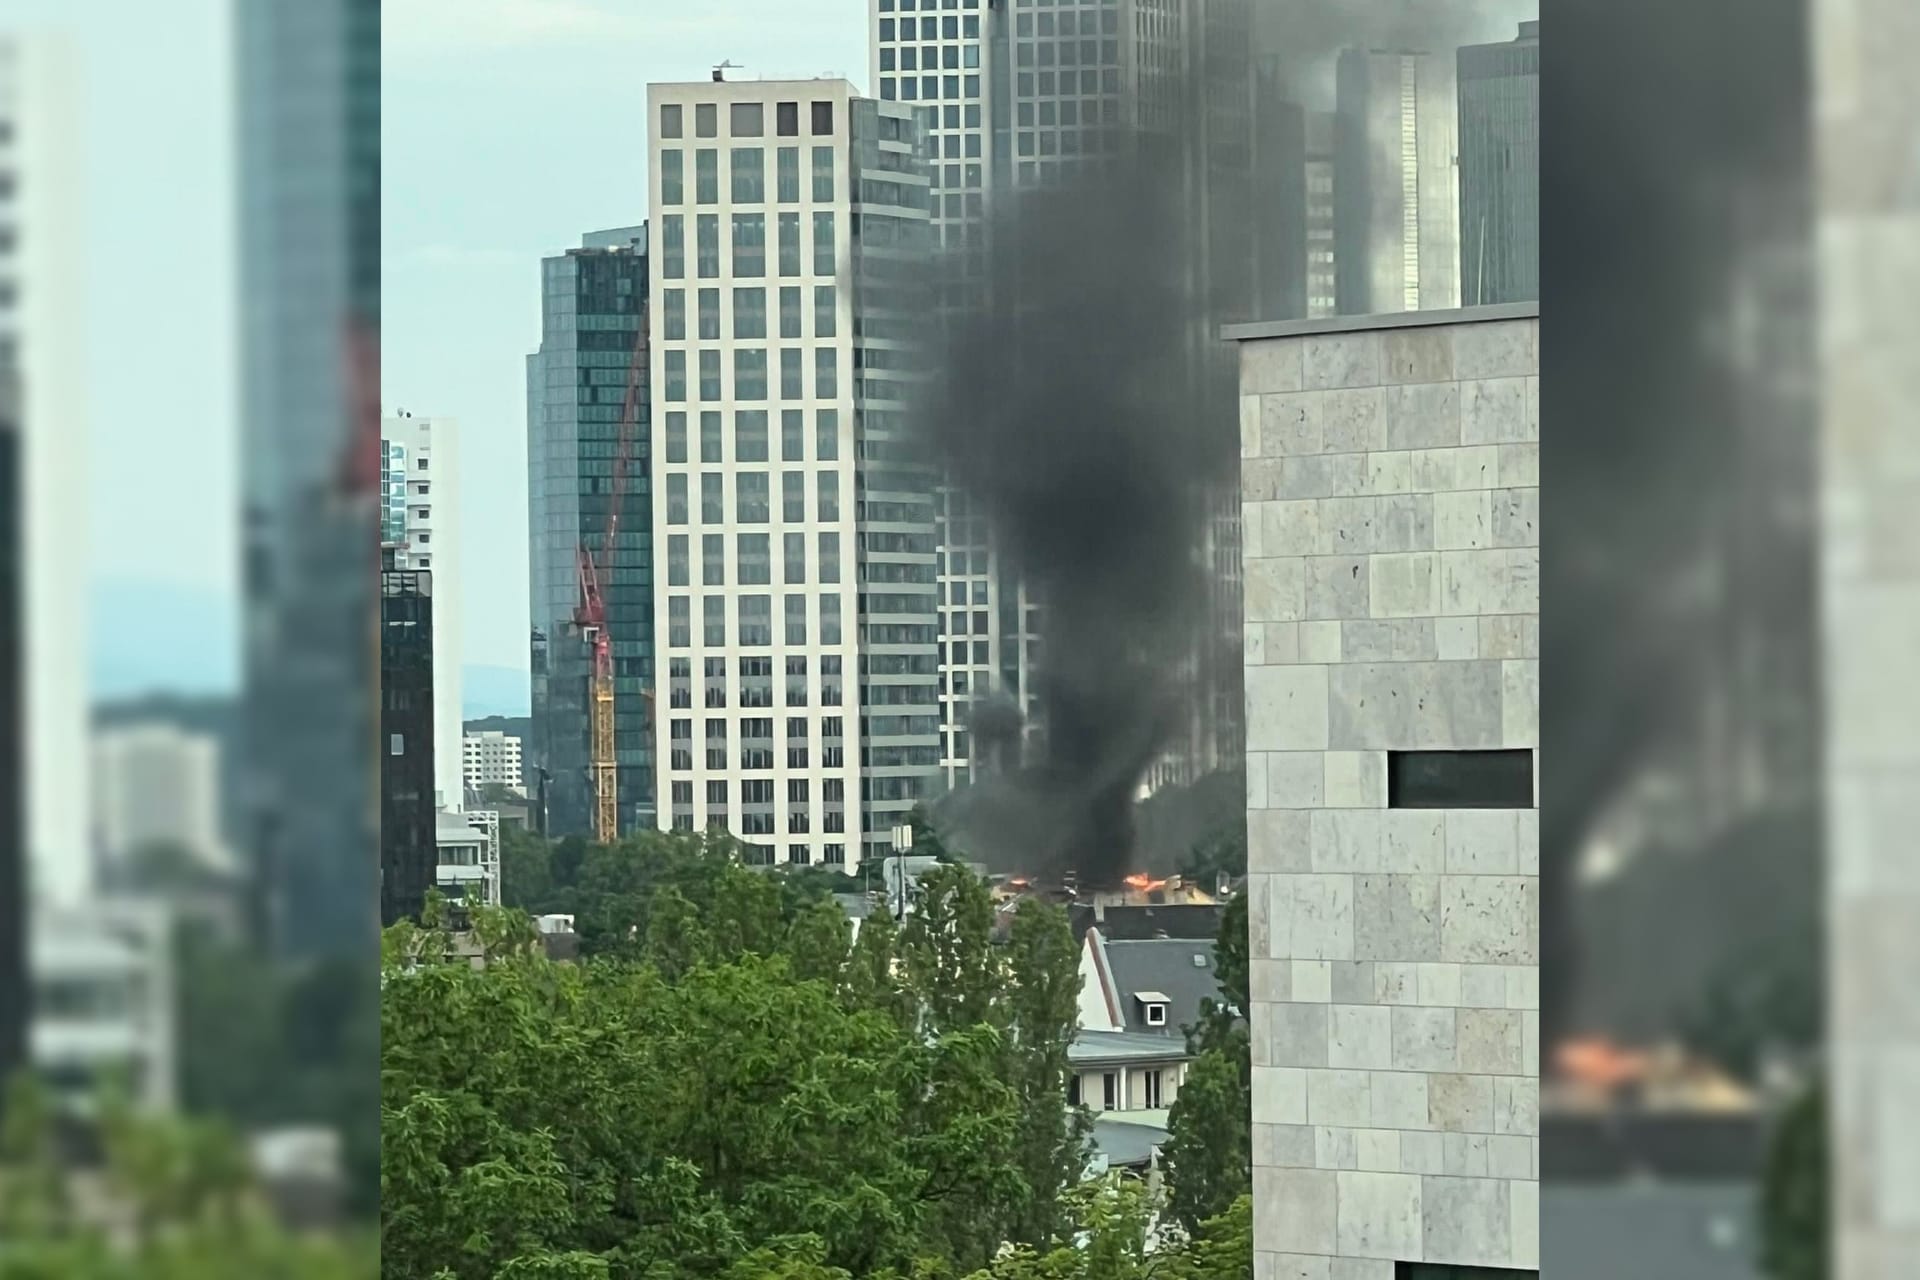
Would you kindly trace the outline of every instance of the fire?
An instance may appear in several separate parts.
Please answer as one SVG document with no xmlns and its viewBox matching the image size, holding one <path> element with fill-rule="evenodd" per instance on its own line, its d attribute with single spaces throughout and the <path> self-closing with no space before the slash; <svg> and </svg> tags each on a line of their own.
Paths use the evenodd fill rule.
<svg viewBox="0 0 1920 1280">
<path fill-rule="evenodd" d="M 1152 892 L 1165 887 L 1168 882 L 1164 879 L 1153 879 L 1143 873 L 1136 873 L 1125 878 L 1125 883 L 1131 888 L 1140 892 Z"/>
<path fill-rule="evenodd" d="M 1641 1051 L 1622 1049 L 1602 1036 L 1562 1042 L 1555 1054 L 1555 1064 L 1560 1074 L 1572 1081 L 1605 1090 L 1612 1090 L 1646 1078 L 1651 1064 L 1650 1055 Z"/>
</svg>

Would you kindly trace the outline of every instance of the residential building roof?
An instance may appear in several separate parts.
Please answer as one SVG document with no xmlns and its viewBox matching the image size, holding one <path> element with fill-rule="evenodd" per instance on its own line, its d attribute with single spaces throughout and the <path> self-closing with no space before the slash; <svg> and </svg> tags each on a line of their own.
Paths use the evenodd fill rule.
<svg viewBox="0 0 1920 1280">
<path fill-rule="evenodd" d="M 1184 1037 L 1130 1032 L 1082 1031 L 1077 1032 L 1068 1050 L 1069 1063 L 1076 1066 L 1088 1066 L 1112 1063 L 1133 1063 L 1182 1059 L 1188 1056 Z"/>
<path fill-rule="evenodd" d="M 1169 1137 L 1168 1130 L 1158 1126 L 1135 1123 L 1120 1119 L 1112 1112 L 1094 1116 L 1092 1136 L 1096 1150 L 1111 1168 L 1138 1167 L 1149 1164 L 1155 1152 Z"/>
<path fill-rule="evenodd" d="M 1096 954 L 1101 974 L 1110 981 L 1109 992 L 1117 1021 L 1125 1031 L 1183 1039 L 1185 1027 L 1198 1021 L 1202 999 L 1220 999 L 1212 940 L 1165 939 L 1143 940 L 1111 940 L 1096 931 Z M 1150 1002 L 1165 1005 L 1164 1022 L 1148 1022 L 1145 1009 Z"/>
<path fill-rule="evenodd" d="M 1091 903 L 1076 903 L 1069 908 L 1069 918 L 1076 936 L 1084 936 L 1087 929 L 1098 927 L 1105 938 L 1126 940 L 1168 938 L 1212 941 L 1217 937 L 1225 906 L 1219 903 L 1127 904 L 1110 905 L 1098 910 Z"/>
</svg>

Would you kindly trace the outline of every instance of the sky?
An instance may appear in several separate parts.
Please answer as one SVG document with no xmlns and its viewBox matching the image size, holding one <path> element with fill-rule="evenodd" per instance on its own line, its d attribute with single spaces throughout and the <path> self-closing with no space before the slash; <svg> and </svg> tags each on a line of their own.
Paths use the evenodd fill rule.
<svg viewBox="0 0 1920 1280">
<path fill-rule="evenodd" d="M 456 420 L 461 437 L 465 679 L 469 712 L 524 709 L 528 650 L 524 360 L 539 338 L 539 260 L 574 246 L 590 230 L 637 224 L 645 218 L 645 85 L 654 81 L 704 79 L 724 60 L 740 65 L 733 78 L 841 74 L 865 86 L 865 0 L 471 0 L 387 0 L 383 8 L 383 376 L 385 408 Z"/>
</svg>

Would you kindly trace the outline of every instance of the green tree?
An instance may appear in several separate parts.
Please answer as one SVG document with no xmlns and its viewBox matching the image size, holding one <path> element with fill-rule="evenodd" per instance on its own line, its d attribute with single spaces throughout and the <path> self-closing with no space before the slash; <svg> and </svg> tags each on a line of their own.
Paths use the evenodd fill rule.
<svg viewBox="0 0 1920 1280">
<path fill-rule="evenodd" d="M 1075 1185 L 1088 1164 L 1091 1118 L 1084 1108 L 1064 1106 L 1072 1071 L 1068 1053 L 1078 1026 L 1079 951 L 1064 913 L 1029 898 L 1014 912 L 1005 957 L 1012 1055 L 1009 1077 L 1018 1094 L 1023 1118 L 1016 1157 L 1033 1195 L 1012 1228 L 1013 1239 L 1042 1242 L 1058 1238 L 1064 1226 L 1060 1192 Z"/>
<path fill-rule="evenodd" d="M 1195 1054 L 1168 1117 L 1169 1138 L 1163 1149 L 1172 1215 L 1186 1230 L 1197 1230 L 1202 1222 L 1226 1212 L 1237 1198 L 1251 1189 L 1251 1054 L 1244 1012 L 1249 1008 L 1250 971 L 1248 954 L 1247 895 L 1237 895 L 1223 915 L 1215 949 L 1215 967 L 1221 998 L 1203 1000 L 1199 1021 L 1187 1030 L 1189 1051 Z"/>
<path fill-rule="evenodd" d="M 1761 1194 L 1760 1217 L 1760 1265 L 1770 1280 L 1826 1280 L 1829 1254 L 1829 1155 L 1826 1137 L 1826 1105 L 1823 1084 L 1817 1078 L 1782 1116 L 1770 1146 Z"/>
</svg>

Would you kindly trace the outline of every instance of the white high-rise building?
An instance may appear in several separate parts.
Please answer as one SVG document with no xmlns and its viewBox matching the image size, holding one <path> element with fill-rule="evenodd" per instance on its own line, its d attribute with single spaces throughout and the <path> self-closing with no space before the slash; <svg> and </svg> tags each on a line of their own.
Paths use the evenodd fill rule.
<svg viewBox="0 0 1920 1280">
<path fill-rule="evenodd" d="M 463 741 L 464 785 L 469 792 L 476 792 L 491 784 L 503 785 L 517 791 L 523 790 L 522 755 L 520 738 L 498 731 L 466 732 Z"/>
<path fill-rule="evenodd" d="M 464 805 L 460 617 L 460 527 L 458 431 L 451 419 L 416 417 L 403 411 L 382 419 L 382 541 L 394 550 L 395 568 L 432 571 L 433 616 L 434 760 L 436 803 L 441 808 L 458 812 Z"/>
<path fill-rule="evenodd" d="M 65 903 L 85 895 L 89 883 L 85 617 L 86 513 L 86 381 L 77 356 L 83 348 L 74 300 L 81 292 L 77 201 L 80 155 L 74 124 L 76 76 L 72 51 L 59 37 L 0 35 L 0 378 L 6 378 L 18 435 L 21 508 L 19 524 L 24 798 L 28 873 L 33 894 Z"/>
<path fill-rule="evenodd" d="M 213 868 L 224 869 L 230 864 L 220 825 L 220 744 L 211 736 L 159 721 L 97 729 L 93 739 L 93 783 L 95 838 L 98 851 L 109 864 L 117 864 L 147 845 L 174 845 Z"/>
<path fill-rule="evenodd" d="M 1457 76 L 1454 53 L 1348 49 L 1341 54 L 1337 66 L 1334 160 L 1336 296 L 1338 314 L 1371 314 L 1456 308 L 1460 305 Z"/>
<path fill-rule="evenodd" d="M 927 308 L 913 281 L 927 251 L 928 183 L 923 129 L 912 107 L 860 98 L 845 79 L 657 84 L 649 87 L 651 450 L 654 483 L 655 637 L 661 680 L 654 718 L 662 827 L 728 829 L 777 860 L 847 865 L 890 848 L 890 833 L 935 782 L 940 758 L 934 484 L 907 441 L 903 412 Z"/>
</svg>

